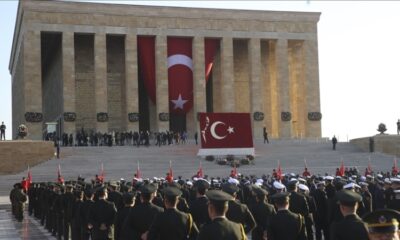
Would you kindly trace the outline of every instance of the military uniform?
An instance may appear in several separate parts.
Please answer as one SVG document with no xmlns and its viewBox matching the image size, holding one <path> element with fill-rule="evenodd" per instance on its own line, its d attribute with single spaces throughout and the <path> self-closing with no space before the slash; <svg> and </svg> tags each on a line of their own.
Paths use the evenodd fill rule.
<svg viewBox="0 0 400 240">
<path fill-rule="evenodd" d="M 201 229 L 197 240 L 243 240 L 247 239 L 242 225 L 228 220 L 225 216 L 219 216 L 214 218 L 211 222 L 204 225 Z M 213 201 L 218 202 L 225 202 L 230 200 L 233 198 L 228 194 L 218 190 L 211 190 L 207 192 L 207 196 L 210 200 L 211 205 Z"/>
<path fill-rule="evenodd" d="M 278 209 L 276 215 L 272 216 L 269 223 L 267 227 L 267 235 L 269 240 L 307 240 L 304 217 L 300 214 L 296 214 L 287 209 Z M 275 193 L 272 197 L 276 203 L 283 201 L 288 201 L 290 193 L 284 192 L 279 193 Z"/>
<path fill-rule="evenodd" d="M 255 203 L 250 206 L 250 210 L 256 222 L 256 226 L 253 230 L 251 234 L 252 238 L 252 240 L 263 240 L 264 234 L 264 233 L 267 229 L 267 226 L 269 222 L 271 217 L 276 214 L 275 207 L 274 209 L 273 205 L 269 204 L 264 200 L 265 201 L 260 201 Z M 267 194 L 267 192 L 259 187 L 255 187 L 253 191 L 254 191 L 256 195 L 260 195 L 263 196 L 259 198 L 264 198 Z"/>
<path fill-rule="evenodd" d="M 330 229 L 330 240 L 364 240 L 369 239 L 367 229 L 365 224 L 362 220 L 358 215 L 353 213 L 354 214 L 349 214 L 339 221 L 332 223 Z M 350 190 L 342 190 L 336 193 L 336 198 L 340 204 L 348 205 L 349 204 L 355 204 L 355 202 L 361 202 L 362 198 L 360 194 L 357 193 Z"/>
<path fill-rule="evenodd" d="M 92 239 L 95 240 L 112 239 L 112 229 L 114 222 L 115 216 L 117 211 L 114 203 L 108 201 L 104 199 L 100 199 L 94 203 L 91 207 L 89 211 L 89 224 L 93 225 L 92 234 Z"/>
<path fill-rule="evenodd" d="M 169 207 L 166 205 L 167 208 L 164 212 L 157 215 L 149 231 L 147 240 L 154 240 L 161 239 L 165 240 L 188 239 L 194 239 L 197 237 L 198 231 L 197 227 L 193 222 L 192 216 L 176 209 L 176 207 Z M 169 196 L 173 198 L 176 198 L 181 195 L 181 191 L 175 187 L 169 187 L 164 190 L 164 194 Z"/>
<path fill-rule="evenodd" d="M 376 211 L 375 211 L 364 216 L 363 219 L 366 223 L 368 227 L 369 234 L 370 240 L 391 239 L 400 239 L 399 232 L 400 212 L 390 209 L 381 209 Z"/>
</svg>

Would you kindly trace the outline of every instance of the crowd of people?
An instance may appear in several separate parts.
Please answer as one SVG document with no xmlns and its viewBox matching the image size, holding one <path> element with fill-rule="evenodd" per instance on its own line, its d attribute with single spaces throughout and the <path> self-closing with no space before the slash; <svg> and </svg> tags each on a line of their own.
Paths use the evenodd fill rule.
<svg viewBox="0 0 400 240">
<path fill-rule="evenodd" d="M 247 239 L 250 234 L 253 240 L 263 239 L 274 240 L 301 240 L 373 239 L 398 239 L 398 223 L 400 216 L 400 181 L 397 171 L 374 173 L 367 169 L 364 175 L 355 168 L 336 171 L 336 176 L 311 175 L 307 167 L 302 174 L 281 174 L 279 170 L 273 172 L 271 176 L 244 176 L 232 171 L 230 176 L 223 178 L 212 178 L 195 175 L 190 179 L 174 178 L 170 174 L 163 178 L 143 179 L 136 177 L 131 181 L 121 180 L 105 182 L 103 177 L 96 176 L 93 180 L 87 181 L 79 176 L 77 180 L 65 181 L 60 176 L 57 182 L 28 183 L 26 179 L 21 183 L 16 183 L 10 194 L 13 212 L 17 220 L 22 221 L 24 204 L 28 200 L 28 213 L 36 218 L 50 232 L 59 239 L 198 239 L 202 240 Z"/>
<path fill-rule="evenodd" d="M 186 144 L 188 136 L 187 132 L 175 132 L 171 131 L 159 132 L 139 131 L 121 132 L 116 131 L 105 133 L 89 131 L 82 129 L 75 134 L 62 133 L 61 137 L 58 137 L 56 132 L 45 133 L 44 140 L 49 141 L 53 141 L 58 145 L 60 141 L 61 146 L 124 146 L 150 146 L 152 140 L 156 146 L 179 144 Z"/>
</svg>

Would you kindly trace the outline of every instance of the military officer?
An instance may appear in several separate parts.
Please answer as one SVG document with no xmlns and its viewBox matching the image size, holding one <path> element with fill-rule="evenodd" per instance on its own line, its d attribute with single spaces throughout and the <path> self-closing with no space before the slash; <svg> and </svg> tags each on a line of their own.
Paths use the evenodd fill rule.
<svg viewBox="0 0 400 240">
<path fill-rule="evenodd" d="M 27 197 L 23 190 L 22 185 L 19 183 L 18 183 L 14 185 L 14 189 L 11 191 L 10 195 L 10 199 L 12 203 L 12 208 L 14 212 L 15 218 L 16 216 L 17 221 L 22 222 L 23 218 L 24 207 L 27 200 Z"/>
<path fill-rule="evenodd" d="M 332 223 L 330 227 L 330 240 L 364 240 L 368 239 L 368 232 L 365 224 L 360 217 L 356 213 L 358 205 L 362 200 L 361 195 L 353 191 L 344 189 L 336 193 L 336 199 L 338 200 L 340 207 L 340 211 L 344 218 L 342 220 Z"/>
<path fill-rule="evenodd" d="M 323 234 L 325 239 L 329 239 L 328 228 L 329 230 L 328 217 L 328 200 L 327 195 L 325 191 L 325 181 L 321 181 L 317 183 L 317 188 L 312 194 L 313 197 L 315 201 L 316 206 L 316 210 L 314 214 L 316 240 L 321 240 L 322 238 L 322 232 Z"/>
<path fill-rule="evenodd" d="M 107 189 L 103 187 L 98 190 L 98 199 L 91 207 L 89 211 L 89 228 L 92 229 L 92 240 L 107 240 L 112 239 L 112 230 L 117 210 L 114 203 L 107 201 Z"/>
<path fill-rule="evenodd" d="M 210 223 L 210 219 L 207 212 L 208 206 L 207 208 L 208 200 L 208 199 L 206 195 L 206 192 L 210 185 L 206 180 L 200 179 L 194 183 L 194 188 L 196 191 L 196 198 L 190 204 L 190 213 L 193 217 L 193 219 L 196 224 L 199 228 L 206 223 Z"/>
<path fill-rule="evenodd" d="M 226 214 L 226 217 L 231 221 L 242 224 L 244 227 L 245 233 L 247 234 L 256 227 L 256 223 L 252 214 L 248 208 L 245 204 L 242 204 L 237 200 L 236 199 L 239 188 L 236 184 L 230 183 L 226 183 L 222 185 L 222 191 L 223 191 L 231 195 L 233 200 L 228 202 L 228 210 Z"/>
<path fill-rule="evenodd" d="M 126 218 L 129 214 L 135 203 L 135 199 L 136 197 L 134 193 L 132 193 L 128 192 L 130 193 L 125 193 L 123 196 L 123 200 L 124 206 L 122 209 L 118 210 L 115 221 L 114 238 L 114 240 L 119 240 L 122 230 L 123 224 Z"/>
<path fill-rule="evenodd" d="M 274 201 L 277 211 L 276 215 L 272 216 L 268 224 L 267 229 L 267 235 L 269 240 L 307 240 L 304 217 L 300 214 L 295 214 L 289 210 L 289 197 L 291 193 L 287 192 L 281 192 L 273 195 L 272 197 Z"/>
<path fill-rule="evenodd" d="M 148 231 L 156 216 L 158 214 L 164 211 L 163 209 L 153 204 L 152 201 L 156 193 L 157 187 L 153 184 L 149 183 L 144 185 L 140 189 L 140 204 L 136 205 L 130 212 L 126 218 L 123 225 L 123 229 L 121 235 L 121 239 L 140 240 L 143 234 L 144 234 Z"/>
<path fill-rule="evenodd" d="M 206 195 L 209 199 L 208 210 L 209 217 L 213 220 L 211 222 L 204 225 L 201 229 L 197 240 L 219 240 L 223 239 L 238 240 L 246 240 L 247 238 L 242 225 L 231 221 L 226 218 L 226 213 L 228 209 L 228 201 L 232 201 L 232 196 L 222 191 L 218 190 L 209 190 Z"/>
<path fill-rule="evenodd" d="M 195 239 L 198 234 L 198 230 L 196 224 L 194 223 L 191 215 L 180 211 L 176 208 L 180 197 L 182 193 L 177 187 L 168 187 L 163 190 L 164 194 L 164 202 L 165 208 L 164 212 L 157 215 L 148 233 L 147 240 L 168 239 L 174 240 L 177 239 Z"/>
<path fill-rule="evenodd" d="M 94 197 L 94 193 L 92 189 L 87 187 L 84 191 L 84 200 L 80 208 L 79 209 L 80 225 L 81 237 L 82 240 L 89 240 L 91 233 L 91 229 L 89 229 L 89 221 L 88 217 L 89 211 L 94 203 L 93 199 Z"/>
<path fill-rule="evenodd" d="M 399 230 L 400 212 L 390 209 L 381 209 L 365 215 L 363 219 L 367 224 L 369 235 L 369 240 L 399 240 L 400 238 Z"/>
<path fill-rule="evenodd" d="M 266 233 L 268 223 L 269 223 L 271 217 L 276 214 L 276 213 L 275 209 L 273 205 L 267 203 L 267 199 L 266 199 L 268 192 L 260 187 L 254 186 L 252 190 L 255 196 L 256 203 L 252 205 L 251 204 L 250 210 L 252 213 L 256 222 L 256 226 L 254 230 L 252 232 L 252 240 L 263 240 L 267 235 L 267 231 Z"/>
</svg>

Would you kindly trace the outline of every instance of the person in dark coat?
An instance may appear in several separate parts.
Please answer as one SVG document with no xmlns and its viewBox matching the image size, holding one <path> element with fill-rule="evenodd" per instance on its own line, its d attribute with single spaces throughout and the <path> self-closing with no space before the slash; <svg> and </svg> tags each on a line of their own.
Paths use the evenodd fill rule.
<svg viewBox="0 0 400 240">
<path fill-rule="evenodd" d="M 92 229 L 92 240 L 107 240 L 112 239 L 112 230 L 115 219 L 116 213 L 117 211 L 114 203 L 107 201 L 107 188 L 100 188 L 98 191 L 98 199 L 91 207 L 89 211 L 89 228 Z"/>
<path fill-rule="evenodd" d="M 222 190 L 232 196 L 233 200 L 228 202 L 228 210 L 226 214 L 226 217 L 231 221 L 242 224 L 244 227 L 245 233 L 247 234 L 256 227 L 256 223 L 252 214 L 248 208 L 245 204 L 241 204 L 240 201 L 236 200 L 237 193 L 239 189 L 236 184 L 230 183 L 226 183 L 222 185 Z"/>
<path fill-rule="evenodd" d="M 222 191 L 218 190 L 211 190 L 206 193 L 209 200 L 208 209 L 209 217 L 213 220 L 209 223 L 206 223 L 201 229 L 197 240 L 220 240 L 224 239 L 235 240 L 246 240 L 247 238 L 242 225 L 231 221 L 227 219 L 225 215 L 228 209 L 228 201 L 232 200 L 232 197 L 228 194 Z"/>
<path fill-rule="evenodd" d="M 313 214 L 315 213 L 316 209 L 316 205 L 314 199 L 309 194 L 310 190 L 309 190 L 308 186 L 307 186 L 303 184 L 299 184 L 299 194 L 303 195 L 306 198 L 310 213 L 306 216 L 304 217 L 306 226 L 307 236 L 309 240 L 314 240 L 314 234 L 313 229 L 314 223 Z"/>
<path fill-rule="evenodd" d="M 273 194 L 272 198 L 276 207 L 277 211 L 276 215 L 272 216 L 269 223 L 267 227 L 267 232 L 268 240 L 307 240 L 307 235 L 305 225 L 304 217 L 300 214 L 295 214 L 289 210 L 289 197 L 292 193 L 284 192 Z"/>
<path fill-rule="evenodd" d="M 208 199 L 206 196 L 206 192 L 209 187 L 209 183 L 207 181 L 203 180 L 199 180 L 194 183 L 194 187 L 196 191 L 196 199 L 191 202 L 190 205 L 190 213 L 192 216 L 194 221 L 199 228 L 201 228 L 205 223 L 209 223 L 211 221 L 210 219 L 207 211 L 208 207 Z"/>
<path fill-rule="evenodd" d="M 89 240 L 89 239 L 91 235 L 91 228 L 89 228 L 89 211 L 94 203 L 93 199 L 94 197 L 94 192 L 92 189 L 88 188 L 84 190 L 84 200 L 79 210 L 80 225 L 81 237 L 82 240 Z"/>
<path fill-rule="evenodd" d="M 115 226 L 114 231 L 114 240 L 119 240 L 121 239 L 120 237 L 122 232 L 123 222 L 124 224 L 126 218 L 129 214 L 135 203 L 135 199 L 136 197 L 134 193 L 125 193 L 123 196 L 123 200 L 124 206 L 123 208 L 117 211 L 117 213 L 114 226 Z"/>
<path fill-rule="evenodd" d="M 71 208 L 71 214 L 70 218 L 71 224 L 71 240 L 81 240 L 81 219 L 79 215 L 80 208 L 82 207 L 83 201 L 83 192 L 79 190 L 80 191 L 75 191 L 74 194 L 75 200 Z"/>
<path fill-rule="evenodd" d="M 337 142 L 338 142 L 336 137 L 334 135 L 332 139 L 333 150 L 336 150 L 336 146 Z"/>
<path fill-rule="evenodd" d="M 152 203 L 152 201 L 156 193 L 157 187 L 153 184 L 144 184 L 140 189 L 140 203 L 133 208 L 130 212 L 126 218 L 122 228 L 121 239 L 128 240 L 140 240 L 143 234 L 144 234 L 148 231 L 156 216 L 164 211 L 164 209 L 157 206 Z"/>
<path fill-rule="evenodd" d="M 111 202 L 113 202 L 117 209 L 118 210 L 122 209 L 124 207 L 123 200 L 122 192 L 121 194 L 118 190 L 117 192 L 117 184 L 114 182 L 112 182 L 109 187 L 109 191 L 107 200 Z"/>
<path fill-rule="evenodd" d="M 308 217 L 309 213 L 309 207 L 306 198 L 302 195 L 298 193 L 298 181 L 290 181 L 287 187 L 288 192 L 290 192 L 289 201 L 289 209 L 291 212 L 300 214 L 304 217 Z"/>
<path fill-rule="evenodd" d="M 322 238 L 322 232 L 324 236 L 324 239 L 329 239 L 329 235 L 328 230 L 329 230 L 328 217 L 328 200 L 327 195 L 325 191 L 325 183 L 326 182 L 322 181 L 317 183 L 317 188 L 312 194 L 313 197 L 315 201 L 316 206 L 316 210 L 314 214 L 315 226 L 315 230 L 316 240 L 321 240 Z"/>
<path fill-rule="evenodd" d="M 276 212 L 274 206 L 268 203 L 266 198 L 268 193 L 263 189 L 260 187 L 253 187 L 253 191 L 255 196 L 256 203 L 255 203 L 250 206 L 250 210 L 253 215 L 256 222 L 256 226 L 251 233 L 252 239 L 253 240 L 263 240 L 267 235 L 267 226 L 270 221 L 271 217 L 276 214 Z"/>
<path fill-rule="evenodd" d="M 198 234 L 198 230 L 195 224 L 191 215 L 180 211 L 177 209 L 177 205 L 182 192 L 176 187 L 168 187 L 164 189 L 164 200 L 165 208 L 164 212 L 157 215 L 152 225 L 151 226 L 147 236 L 147 240 L 157 240 L 161 239 L 165 240 L 186 239 L 195 239 Z"/>
<path fill-rule="evenodd" d="M 344 217 L 342 220 L 332 223 L 330 227 L 330 240 L 368 240 L 368 232 L 367 228 L 365 224 L 360 217 L 356 214 L 358 203 L 362 201 L 361 195 L 353 191 L 349 190 L 342 190 L 336 193 L 336 198 L 339 202 L 340 207 L 340 211 Z"/>
</svg>

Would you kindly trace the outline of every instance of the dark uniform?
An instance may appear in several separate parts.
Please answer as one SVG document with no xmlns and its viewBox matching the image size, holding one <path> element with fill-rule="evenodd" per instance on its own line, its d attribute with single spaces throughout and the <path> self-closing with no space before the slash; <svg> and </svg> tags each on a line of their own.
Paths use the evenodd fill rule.
<svg viewBox="0 0 400 240">
<path fill-rule="evenodd" d="M 147 239 L 150 240 L 154 240 L 161 239 L 165 240 L 186 239 L 194 239 L 197 237 L 198 231 L 197 227 L 193 222 L 192 216 L 176 209 L 176 207 L 169 207 L 166 205 L 167 208 L 164 212 L 157 215 L 149 231 Z M 181 191 L 175 187 L 168 187 L 164 190 L 164 194 L 171 198 L 176 198 L 181 195 Z M 178 201 L 177 199 L 174 200 Z"/>
<path fill-rule="evenodd" d="M 197 240 L 243 240 L 247 239 L 242 225 L 228 220 L 225 216 L 219 216 L 214 218 L 211 222 L 204 225 L 201 229 Z M 211 190 L 207 192 L 207 196 L 210 200 L 210 204 L 214 204 L 212 203 L 215 202 L 223 203 L 232 199 L 232 197 L 228 194 L 218 190 Z"/>
<path fill-rule="evenodd" d="M 304 217 L 300 214 L 296 214 L 287 209 L 278 209 L 276 215 L 272 216 L 270 221 L 267 227 L 267 234 L 269 240 L 307 240 Z M 283 202 L 288 201 L 289 193 L 285 192 L 277 193 L 272 196 L 272 197 L 277 205 L 281 204 Z"/>
<path fill-rule="evenodd" d="M 330 240 L 364 240 L 368 239 L 368 232 L 365 224 L 360 217 L 356 214 L 350 214 L 346 216 L 341 220 L 332 223 L 330 229 Z M 340 204 L 343 205 L 355 204 L 357 202 L 361 202 L 362 198 L 360 194 L 357 193 L 350 190 L 342 190 L 336 193 L 336 197 Z"/>
<path fill-rule="evenodd" d="M 242 204 L 238 201 L 236 200 L 235 200 L 227 202 L 229 206 L 226 215 L 226 217 L 231 221 L 242 224 L 244 228 L 246 234 L 248 233 L 255 228 L 256 224 L 256 223 L 252 214 L 246 205 Z M 237 192 L 239 191 L 239 189 L 235 184 L 227 183 L 222 186 L 222 190 L 227 193 L 235 197 Z"/>
<path fill-rule="evenodd" d="M 116 209 L 115 204 L 104 199 L 99 199 L 92 205 L 89 211 L 89 224 L 93 226 L 92 233 L 92 240 L 105 240 L 112 239 L 112 229 L 117 210 Z M 102 193 L 102 191 L 106 191 L 104 188 L 100 190 L 100 196 Z"/>
<path fill-rule="evenodd" d="M 255 186 L 253 190 L 257 197 L 257 202 L 253 204 L 250 206 L 250 210 L 256 222 L 256 227 L 252 232 L 251 237 L 252 235 L 252 240 L 263 240 L 264 234 L 264 233 L 267 229 L 267 226 L 269 222 L 271 217 L 276 214 L 275 207 L 274 209 L 273 205 L 267 203 L 265 198 L 267 194 L 267 192 L 261 188 Z"/>
<path fill-rule="evenodd" d="M 16 184 L 16 188 L 14 188 L 10 194 L 10 200 L 11 200 L 15 216 L 18 221 L 22 222 L 23 218 L 24 207 L 27 200 L 27 196 L 26 195 L 23 191 L 21 184 Z"/>
<path fill-rule="evenodd" d="M 370 238 L 370 240 L 391 239 L 400 239 L 399 233 L 399 229 L 398 225 L 400 221 L 400 212 L 390 209 L 380 209 L 368 214 L 363 217 L 363 219 L 367 224 Z"/>
<path fill-rule="evenodd" d="M 211 221 L 208 215 L 208 204 L 209 200 L 208 199 L 205 195 L 201 194 L 197 197 L 197 198 L 190 203 L 190 213 L 192 216 L 194 221 L 199 228 L 206 223 L 208 223 Z M 194 187 L 197 191 L 199 194 L 199 191 L 203 193 L 209 188 L 209 184 L 205 181 L 203 180 L 199 180 L 194 183 Z"/>
<path fill-rule="evenodd" d="M 328 200 L 326 192 L 322 189 L 318 188 L 312 194 L 314 198 L 316 206 L 316 210 L 314 214 L 315 225 L 316 239 L 316 240 L 320 240 L 322 239 L 322 235 L 321 231 L 323 231 L 323 236 L 324 234 L 325 239 L 329 239 L 328 228 L 329 230 L 328 217 Z M 323 183 L 318 183 L 321 184 L 325 184 Z"/>
<path fill-rule="evenodd" d="M 123 225 L 123 229 L 121 235 L 121 239 L 136 239 L 141 240 L 141 235 L 148 231 L 156 216 L 158 214 L 164 211 L 163 209 L 157 206 L 150 202 L 142 202 L 134 207 L 130 212 L 125 221 Z M 156 187 L 152 184 L 145 184 L 141 189 L 142 194 L 152 194 L 156 191 Z"/>
</svg>

